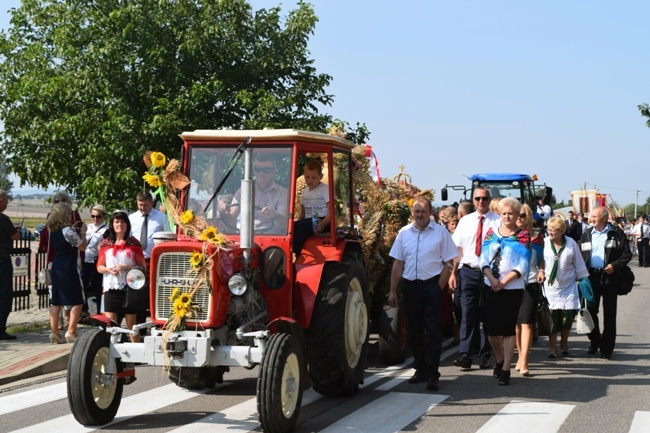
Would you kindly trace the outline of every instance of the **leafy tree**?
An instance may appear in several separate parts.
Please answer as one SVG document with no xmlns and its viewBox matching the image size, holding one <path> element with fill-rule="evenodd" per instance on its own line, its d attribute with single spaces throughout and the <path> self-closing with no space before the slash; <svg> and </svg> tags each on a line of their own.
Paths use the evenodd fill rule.
<svg viewBox="0 0 650 433">
<path fill-rule="evenodd" d="M 8 194 L 10 201 L 12 198 L 11 194 L 11 190 L 13 187 L 13 182 L 9 181 L 8 174 L 9 174 L 6 163 L 4 162 L 7 159 L 0 153 L 0 161 L 4 161 L 2 162 L 0 162 L 0 189 L 4 190 Z"/>
<path fill-rule="evenodd" d="M 320 113 L 318 107 L 330 106 L 334 97 L 325 91 L 331 80 L 330 75 L 316 73 L 306 45 L 317 21 L 312 5 L 301 2 L 283 18 L 279 7 L 254 11 L 246 0 L 23 0 L 20 8 L 12 10 L 11 27 L 0 35 L 0 118 L 4 123 L 0 146 L 9 156 L 8 165 L 24 182 L 43 187 L 51 184 L 63 186 L 76 195 L 81 206 L 101 202 L 108 207 L 132 207 L 136 193 L 144 187 L 142 155 L 148 150 L 162 151 L 169 157 L 178 157 L 181 142 L 177 135 L 182 131 L 215 128 L 296 128 L 323 132 L 333 119 L 330 115 Z"/>
<path fill-rule="evenodd" d="M 649 120 L 646 121 L 646 125 L 650 128 L 650 104 L 645 103 L 638 105 L 639 112 L 640 111 L 642 116 L 649 118 Z"/>
</svg>

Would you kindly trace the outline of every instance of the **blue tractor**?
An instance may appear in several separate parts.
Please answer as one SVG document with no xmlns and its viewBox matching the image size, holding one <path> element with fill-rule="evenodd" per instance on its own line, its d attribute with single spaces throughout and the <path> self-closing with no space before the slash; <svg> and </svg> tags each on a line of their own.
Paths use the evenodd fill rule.
<svg viewBox="0 0 650 433">
<path fill-rule="evenodd" d="M 526 203 L 530 206 L 534 213 L 534 218 L 537 220 L 539 216 L 536 211 L 537 207 L 537 199 L 541 197 L 545 204 L 550 204 L 552 193 L 552 189 L 544 184 L 536 186 L 537 177 L 535 174 L 531 175 L 518 173 L 480 173 L 469 176 L 471 183 L 470 189 L 463 185 L 446 185 L 441 190 L 441 197 L 443 201 L 448 200 L 448 190 L 462 191 L 464 200 L 471 200 L 474 189 L 480 186 L 485 188 L 489 191 L 492 198 L 499 198 L 512 197 L 518 199 L 522 204 Z"/>
</svg>

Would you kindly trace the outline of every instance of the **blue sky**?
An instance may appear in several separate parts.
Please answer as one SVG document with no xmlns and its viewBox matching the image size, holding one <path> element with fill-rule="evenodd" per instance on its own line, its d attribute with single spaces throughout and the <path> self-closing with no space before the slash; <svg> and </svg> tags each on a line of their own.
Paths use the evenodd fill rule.
<svg viewBox="0 0 650 433">
<path fill-rule="evenodd" d="M 650 47 L 647 42 L 647 24 L 650 13 L 650 2 L 480 1 L 389 1 L 322 0 L 313 2 L 319 21 L 309 46 L 318 71 L 334 76 L 329 91 L 335 95 L 334 105 L 325 111 L 352 123 L 363 122 L 371 132 L 370 142 L 378 156 L 382 176 L 394 177 L 402 164 L 417 186 L 436 189 L 436 202 L 444 184 L 469 184 L 465 177 L 477 172 L 512 171 L 535 174 L 554 189 L 557 200 L 568 200 L 570 190 L 595 187 L 621 204 L 634 203 L 637 188 L 641 205 L 650 194 L 650 186 L 643 175 L 649 154 L 650 132 L 636 106 L 650 100 Z M 275 0 L 254 0 L 255 8 L 277 6 Z M 19 4 L 19 0 L 4 0 L 2 10 Z M 0 17 L 0 27 L 5 28 L 9 22 L 6 14 Z M 284 2 L 283 10 L 288 11 L 296 2 Z"/>
</svg>

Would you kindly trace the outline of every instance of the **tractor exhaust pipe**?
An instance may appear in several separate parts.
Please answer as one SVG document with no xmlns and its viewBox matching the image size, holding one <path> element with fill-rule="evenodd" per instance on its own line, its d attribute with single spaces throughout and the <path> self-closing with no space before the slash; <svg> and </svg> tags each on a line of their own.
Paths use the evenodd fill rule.
<svg viewBox="0 0 650 433">
<path fill-rule="evenodd" d="M 244 149 L 244 177 L 241 182 L 241 186 L 240 233 L 240 242 L 241 246 L 244 251 L 243 253 L 246 267 L 250 264 L 250 251 L 253 245 L 254 213 L 255 196 L 252 163 L 252 150 L 249 146 Z"/>
</svg>

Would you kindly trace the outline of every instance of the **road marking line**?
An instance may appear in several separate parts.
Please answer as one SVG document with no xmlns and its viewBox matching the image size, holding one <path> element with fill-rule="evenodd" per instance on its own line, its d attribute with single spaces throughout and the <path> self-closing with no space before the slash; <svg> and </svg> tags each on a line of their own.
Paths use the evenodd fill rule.
<svg viewBox="0 0 650 433">
<path fill-rule="evenodd" d="M 635 413 L 629 433 L 646 433 L 650 424 L 650 412 L 644 411 L 636 411 Z"/>
<path fill-rule="evenodd" d="M 13 394 L 0 398 L 0 415 L 1 415 L 47 403 L 67 397 L 67 387 L 65 382 Z"/>
<path fill-rule="evenodd" d="M 326 428 L 321 433 L 355 432 L 392 433 L 400 430 L 416 420 L 421 418 L 430 410 L 446 399 L 447 395 L 391 392 L 361 408 Z"/>
<path fill-rule="evenodd" d="M 519 433 L 525 431 L 530 431 L 531 426 L 534 426 L 536 433 L 557 433 L 564 422 L 575 406 L 571 405 L 539 402 L 517 401 L 512 401 L 487 422 L 477 433 Z"/>
<path fill-rule="evenodd" d="M 159 387 L 122 399 L 116 418 L 112 422 L 101 427 L 105 427 L 141 415 L 184 401 L 196 396 L 212 391 L 212 389 L 206 389 L 198 391 L 192 391 L 181 388 L 174 384 L 171 384 Z M 78 432 L 82 433 L 94 431 L 100 427 L 85 427 L 77 423 L 73 415 L 67 415 L 21 429 L 14 432 L 27 433 L 40 433 L 48 431 L 58 432 L 63 430 L 67 433 L 74 433 Z M 224 386 L 227 384 L 217 385 L 217 389 Z"/>
</svg>

